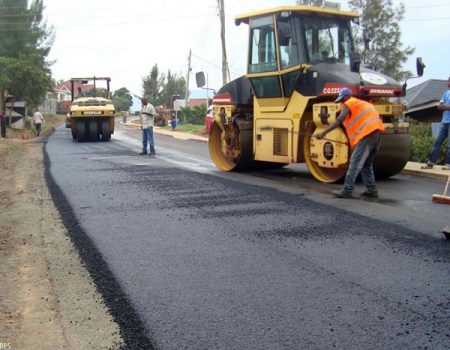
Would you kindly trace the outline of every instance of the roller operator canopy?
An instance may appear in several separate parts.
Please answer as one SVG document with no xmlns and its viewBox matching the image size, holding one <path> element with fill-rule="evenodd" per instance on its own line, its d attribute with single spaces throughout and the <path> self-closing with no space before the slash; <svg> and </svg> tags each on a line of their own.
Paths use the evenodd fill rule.
<svg viewBox="0 0 450 350">
<path fill-rule="evenodd" d="M 238 25 L 242 23 L 248 24 L 251 18 L 284 12 L 289 13 L 293 13 L 316 15 L 318 14 L 336 16 L 347 19 L 356 19 L 360 16 L 357 12 L 345 11 L 340 10 L 331 8 L 325 8 L 309 6 L 300 5 L 296 6 L 282 6 L 263 10 L 251 12 L 239 15 L 235 17 L 235 23 Z"/>
</svg>

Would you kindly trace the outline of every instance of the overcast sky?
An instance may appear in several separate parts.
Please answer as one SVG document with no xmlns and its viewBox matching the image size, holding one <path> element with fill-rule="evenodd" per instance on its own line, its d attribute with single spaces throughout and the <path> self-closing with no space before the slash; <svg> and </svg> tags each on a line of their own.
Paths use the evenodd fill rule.
<svg viewBox="0 0 450 350">
<path fill-rule="evenodd" d="M 171 72 L 186 77 L 187 73 L 189 50 L 192 50 L 192 69 L 189 86 L 191 90 L 196 90 L 195 73 L 201 71 L 207 73 L 209 86 L 217 90 L 222 84 L 221 59 L 220 22 L 218 15 L 217 0 L 76 0 L 44 0 L 46 21 L 55 28 L 55 39 L 49 59 L 56 61 L 52 67 L 54 78 L 66 80 L 78 76 L 111 76 L 113 90 L 125 87 L 135 94 L 142 95 L 142 78 L 149 74 L 153 65 L 157 63 L 161 73 Z M 448 31 L 450 24 L 450 3 L 446 0 L 429 0 L 429 4 L 422 0 L 407 0 L 405 18 L 402 23 L 402 41 L 405 46 L 416 47 L 416 52 L 403 68 L 415 71 L 415 56 L 422 56 L 427 67 L 423 79 L 411 80 L 410 87 L 428 79 L 447 79 L 450 74 L 448 63 L 450 59 L 450 42 Z M 296 0 L 225 0 L 227 52 L 232 80 L 244 74 L 247 55 L 247 35 L 248 29 L 246 25 L 235 26 L 234 15 L 275 6 L 295 4 Z M 346 0 L 341 0 L 342 9 L 348 9 Z"/>
</svg>

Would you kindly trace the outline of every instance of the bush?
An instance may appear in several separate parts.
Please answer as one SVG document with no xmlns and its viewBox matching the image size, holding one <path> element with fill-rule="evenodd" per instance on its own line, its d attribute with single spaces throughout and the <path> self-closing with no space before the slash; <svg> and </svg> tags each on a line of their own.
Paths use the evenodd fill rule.
<svg viewBox="0 0 450 350">
<path fill-rule="evenodd" d="M 205 123 L 206 109 L 206 104 L 201 104 L 203 105 L 195 106 L 192 108 L 188 107 L 184 108 L 181 108 L 182 118 L 183 122 L 186 123 L 197 125 L 202 125 Z"/>
<path fill-rule="evenodd" d="M 414 120 L 409 120 L 410 126 L 410 130 L 412 142 L 411 147 L 411 155 L 410 159 L 411 161 L 424 163 L 428 160 L 434 140 L 432 136 L 431 125 L 424 123 L 418 122 Z M 439 164 L 445 162 L 445 157 L 447 149 L 448 139 L 441 148 L 441 152 L 438 161 Z"/>
</svg>

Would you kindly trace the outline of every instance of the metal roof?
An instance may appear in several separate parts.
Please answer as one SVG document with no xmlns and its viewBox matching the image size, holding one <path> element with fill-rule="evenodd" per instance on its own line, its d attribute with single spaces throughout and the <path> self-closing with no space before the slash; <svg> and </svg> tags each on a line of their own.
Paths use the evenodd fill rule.
<svg viewBox="0 0 450 350">
<path fill-rule="evenodd" d="M 240 24 L 242 22 L 247 24 L 249 23 L 249 19 L 254 17 L 271 14 L 287 11 L 299 13 L 310 14 L 334 15 L 351 19 L 359 17 L 359 14 L 356 12 L 337 10 L 339 9 L 316 7 L 312 6 L 298 5 L 296 6 L 293 5 L 289 6 L 282 6 L 263 10 L 251 12 L 236 16 L 235 19 L 236 24 Z"/>
<path fill-rule="evenodd" d="M 409 108 L 416 108 L 416 107 L 428 105 L 433 102 L 439 102 L 444 92 L 449 89 L 448 86 L 448 80 L 431 79 L 422 83 L 407 90 L 406 94 L 405 99 Z"/>
</svg>

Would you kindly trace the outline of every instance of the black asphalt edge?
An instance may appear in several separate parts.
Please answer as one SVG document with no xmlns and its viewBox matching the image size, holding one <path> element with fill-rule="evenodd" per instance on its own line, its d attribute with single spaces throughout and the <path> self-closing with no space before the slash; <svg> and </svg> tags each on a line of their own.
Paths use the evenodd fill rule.
<svg viewBox="0 0 450 350">
<path fill-rule="evenodd" d="M 59 212 L 71 240 L 75 246 L 81 259 L 95 284 L 115 322 L 119 325 L 124 344 L 120 349 L 139 349 L 158 350 L 152 340 L 146 335 L 148 331 L 124 292 L 107 265 L 102 256 L 90 238 L 85 233 L 76 219 L 74 213 L 65 196 L 50 174 L 50 162 L 45 146 L 43 151 L 44 157 L 44 173 L 45 179 L 53 200 Z"/>
</svg>

